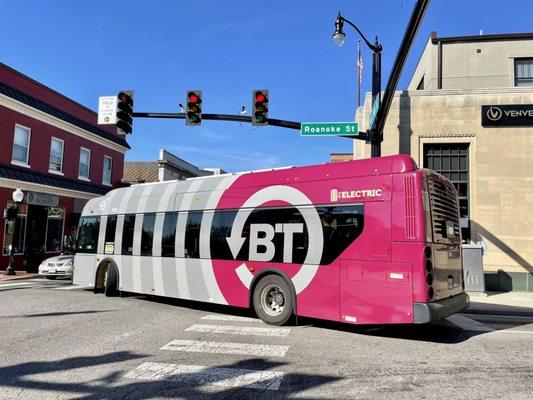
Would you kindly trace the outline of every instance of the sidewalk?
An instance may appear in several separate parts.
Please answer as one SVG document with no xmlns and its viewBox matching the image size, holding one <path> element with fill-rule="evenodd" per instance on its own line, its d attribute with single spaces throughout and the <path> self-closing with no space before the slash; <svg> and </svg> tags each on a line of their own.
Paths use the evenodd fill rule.
<svg viewBox="0 0 533 400">
<path fill-rule="evenodd" d="M 487 295 L 483 294 L 469 293 L 471 303 L 472 302 L 486 304 L 501 305 L 518 307 L 531 308 L 533 309 L 533 292 L 487 292 Z"/>
<path fill-rule="evenodd" d="M 37 276 L 39 274 L 33 273 L 28 273 L 24 271 L 15 271 L 17 275 L 5 275 L 1 272 L 3 272 L 2 270 L 0 273 L 0 282 L 3 281 L 13 280 L 20 279 L 25 279 Z"/>
</svg>

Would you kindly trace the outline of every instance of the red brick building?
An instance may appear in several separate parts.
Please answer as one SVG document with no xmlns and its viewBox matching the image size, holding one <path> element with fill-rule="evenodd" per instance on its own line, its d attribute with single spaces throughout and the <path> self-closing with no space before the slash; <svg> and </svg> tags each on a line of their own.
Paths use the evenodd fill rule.
<svg viewBox="0 0 533 400">
<path fill-rule="evenodd" d="M 77 225 L 81 210 L 88 199 L 104 194 L 113 188 L 121 186 L 125 153 L 130 148 L 123 136 L 117 134 L 115 126 L 98 126 L 95 112 L 1 63 L 0 64 L 0 210 L 10 205 L 13 191 L 18 187 L 25 193 L 24 200 L 20 206 L 18 216 L 12 228 L 1 218 L 0 243 L 3 249 L 0 253 L 0 269 L 5 269 L 8 261 L 9 247 L 12 243 L 15 250 L 15 270 L 35 270 L 41 258 L 56 255 L 62 250 L 63 236 L 73 231 Z"/>
</svg>

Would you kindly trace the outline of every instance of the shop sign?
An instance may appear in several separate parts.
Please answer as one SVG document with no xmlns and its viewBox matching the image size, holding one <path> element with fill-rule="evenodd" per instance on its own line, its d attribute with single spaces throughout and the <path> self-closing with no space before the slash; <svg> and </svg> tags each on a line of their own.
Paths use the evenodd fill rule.
<svg viewBox="0 0 533 400">
<path fill-rule="evenodd" d="M 33 192 L 27 192 L 24 197 L 23 202 L 28 204 L 44 206 L 53 207 L 58 207 L 58 196 L 53 195 L 45 193 Z"/>
<path fill-rule="evenodd" d="M 516 104 L 512 105 L 482 105 L 482 114 L 481 118 L 482 122 L 482 126 L 533 126 L 533 104 Z"/>
</svg>

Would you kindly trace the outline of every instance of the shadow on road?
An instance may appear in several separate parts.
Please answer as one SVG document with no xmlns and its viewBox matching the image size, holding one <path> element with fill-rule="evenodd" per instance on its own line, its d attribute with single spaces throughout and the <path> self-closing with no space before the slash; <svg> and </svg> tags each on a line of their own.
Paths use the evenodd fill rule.
<svg viewBox="0 0 533 400">
<path fill-rule="evenodd" d="M 203 399 L 223 399 L 232 398 L 245 399 L 270 398 L 288 398 L 292 395 L 341 379 L 337 377 L 314 374 L 290 373 L 284 374 L 279 391 L 264 389 L 259 390 L 242 386 L 238 387 L 216 386 L 208 388 L 207 384 L 214 385 L 227 378 L 227 375 L 221 374 L 219 368 L 244 369 L 253 369 L 259 371 L 278 370 L 287 363 L 269 361 L 262 358 L 255 358 L 224 365 L 218 365 L 199 372 L 183 373 L 178 376 L 172 376 L 162 379 L 139 380 L 125 377 L 126 373 L 141 365 L 141 360 L 145 355 L 128 352 L 115 352 L 97 356 L 76 357 L 46 362 L 29 362 L 10 366 L 0 367 L 0 389 L 31 390 L 42 392 L 44 397 L 55 397 L 60 394 L 64 397 L 80 399 L 99 399 L 124 398 L 141 400 L 155 397 L 164 398 Z M 128 370 L 116 370 L 94 380 L 83 382 L 68 381 L 69 370 L 98 367 L 107 369 L 112 368 L 106 364 L 129 362 Z M 138 364 L 131 366 L 131 360 L 139 360 Z M 41 374 L 53 374 L 45 377 Z"/>
</svg>

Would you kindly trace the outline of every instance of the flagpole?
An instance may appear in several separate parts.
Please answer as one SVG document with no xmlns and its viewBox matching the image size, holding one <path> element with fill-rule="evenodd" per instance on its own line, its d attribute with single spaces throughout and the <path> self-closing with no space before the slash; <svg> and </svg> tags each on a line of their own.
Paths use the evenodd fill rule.
<svg viewBox="0 0 533 400">
<path fill-rule="evenodd" d="M 357 61 L 358 69 L 357 82 L 358 82 L 357 86 L 358 96 L 358 107 L 362 106 L 361 105 L 361 76 L 360 65 L 361 55 L 360 40 L 358 40 L 358 57 Z"/>
</svg>

